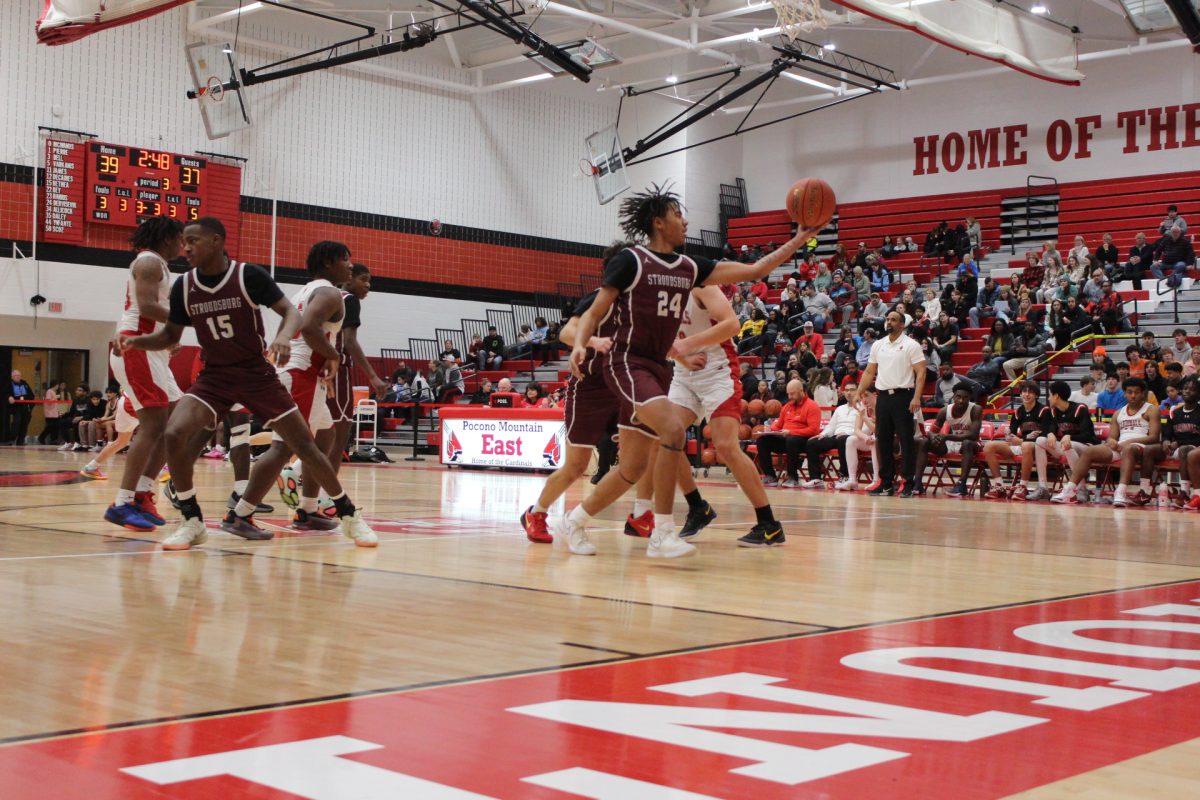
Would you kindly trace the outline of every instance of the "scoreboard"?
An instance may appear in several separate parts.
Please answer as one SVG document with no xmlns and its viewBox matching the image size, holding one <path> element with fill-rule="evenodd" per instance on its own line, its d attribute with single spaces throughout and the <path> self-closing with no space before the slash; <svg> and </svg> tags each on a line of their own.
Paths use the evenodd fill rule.
<svg viewBox="0 0 1200 800">
<path fill-rule="evenodd" d="M 87 173 L 89 178 L 85 195 L 85 218 L 88 222 L 133 227 L 148 217 L 164 216 L 186 222 L 208 214 L 209 164 L 206 158 L 99 142 L 88 142 L 87 147 Z"/>
</svg>

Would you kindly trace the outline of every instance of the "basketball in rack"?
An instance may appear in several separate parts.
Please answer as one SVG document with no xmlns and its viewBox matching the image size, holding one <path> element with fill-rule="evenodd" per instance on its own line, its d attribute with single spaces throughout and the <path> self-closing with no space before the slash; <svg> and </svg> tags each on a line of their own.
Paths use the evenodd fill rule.
<svg viewBox="0 0 1200 800">
<path fill-rule="evenodd" d="M 800 33 L 807 33 L 813 30 L 825 28 L 829 25 L 821 8 L 819 0 L 770 0 L 777 13 L 778 24 L 782 35 L 793 43 Z"/>
</svg>

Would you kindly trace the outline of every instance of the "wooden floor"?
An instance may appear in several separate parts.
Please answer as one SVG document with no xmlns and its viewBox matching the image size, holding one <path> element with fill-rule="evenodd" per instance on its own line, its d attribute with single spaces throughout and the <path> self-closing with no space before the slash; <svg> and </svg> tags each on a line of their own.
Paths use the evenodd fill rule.
<svg viewBox="0 0 1200 800">
<path fill-rule="evenodd" d="M 989 648 L 1187 674 L 1200 658 L 1200 621 L 1181 616 L 1135 617 L 1160 629 L 1080 636 L 1179 650 L 1178 658 L 1140 658 L 1041 648 L 1012 634 L 1028 622 L 1116 618 L 1139 606 L 1200 601 L 1200 519 L 1181 512 L 933 499 L 908 500 L 794 490 L 769 493 L 789 538 L 784 548 L 740 550 L 734 540 L 753 524 L 753 513 L 731 480 L 715 474 L 700 486 L 721 516 L 700 536 L 698 557 L 668 562 L 645 558 L 643 541 L 621 535 L 625 501 L 593 524 L 597 558 L 526 542 L 516 518 L 540 491 L 538 475 L 441 469 L 436 463 L 346 467 L 347 489 L 381 533 L 378 550 L 358 549 L 339 535 L 281 533 L 273 542 L 247 542 L 216 531 L 202 549 L 163 554 L 154 541 L 102 521 L 122 464 L 110 465 L 114 480 L 52 484 L 83 465 L 84 455 L 22 447 L 0 453 L 0 798 L 259 797 L 934 797 L 1200 797 L 1200 689 L 1185 681 L 1089 712 L 1042 704 L 1026 694 L 848 670 L 838 655 L 866 649 L 924 646 Z M 560 700 L 699 705 L 797 714 L 797 707 L 728 695 L 725 704 L 646 691 L 652 686 L 744 671 L 769 655 L 787 686 L 960 715 L 998 711 L 1040 718 L 1041 725 L 963 743 L 915 735 L 784 733 L 729 723 L 712 737 L 830 754 L 845 743 L 897 750 L 908 757 L 811 780 L 765 779 L 741 768 L 762 760 L 744 751 L 551 721 L 538 705 Z M 157 782 L 132 767 L 322 736 L 344 736 L 416 755 L 436 740 L 440 747 L 405 765 L 368 754 L 338 760 L 354 767 L 356 793 L 299 781 L 289 788 L 233 770 L 219 778 Z M 1114 678 L 944 662 L 928 666 L 1075 688 L 1123 686 Z M 227 464 L 202 460 L 196 475 L 209 523 L 223 513 L 232 478 Z M 389 795 L 382 775 L 417 774 L 430 782 Z M 594 793 L 570 793 L 560 788 L 586 774 Z M 384 742 L 362 732 L 378 715 Z M 590 488 L 585 482 L 566 498 L 569 508 Z"/>
</svg>

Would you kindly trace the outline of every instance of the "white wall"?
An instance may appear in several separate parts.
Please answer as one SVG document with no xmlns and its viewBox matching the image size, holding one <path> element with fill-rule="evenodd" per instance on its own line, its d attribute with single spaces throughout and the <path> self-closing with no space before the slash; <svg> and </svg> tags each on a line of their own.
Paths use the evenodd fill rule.
<svg viewBox="0 0 1200 800">
<path fill-rule="evenodd" d="M 1162 173 L 1178 169 L 1195 169 L 1200 162 L 1200 148 L 1147 151 L 1144 138 L 1141 153 L 1123 155 L 1124 133 L 1117 127 L 1117 114 L 1122 111 L 1196 102 L 1200 93 L 1200 60 L 1185 45 L 1165 50 L 1081 63 L 1087 79 L 1081 88 L 1057 86 L 1007 70 L 954 80 L 918 85 L 910 90 L 864 98 L 742 137 L 742 173 L 747 179 L 752 210 L 779 209 L 790 182 L 809 175 L 823 178 L 833 186 L 841 202 L 1023 186 L 1029 174 L 1048 175 L 1064 181 Z M 1029 124 L 1028 164 L 914 177 L 914 138 L 1021 123 Z M 1103 123 L 1091 142 L 1092 158 L 1051 161 L 1044 138 L 1053 121 L 1100 114 Z M 985 64 L 981 60 L 964 58 L 964 69 Z"/>
</svg>

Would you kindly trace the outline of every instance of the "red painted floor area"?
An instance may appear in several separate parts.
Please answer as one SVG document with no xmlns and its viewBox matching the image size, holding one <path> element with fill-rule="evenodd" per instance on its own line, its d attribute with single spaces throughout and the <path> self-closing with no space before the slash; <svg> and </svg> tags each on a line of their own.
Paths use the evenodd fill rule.
<svg viewBox="0 0 1200 800">
<path fill-rule="evenodd" d="M 1200 733 L 1200 612 L 1200 581 L 577 669 L 81 735 L 0 748 L 0 797 L 10 800 L 137 798 L 375 800 L 403 798 L 785 798 L 807 797 L 982 798 L 1003 796 L 1194 738 Z"/>
</svg>

